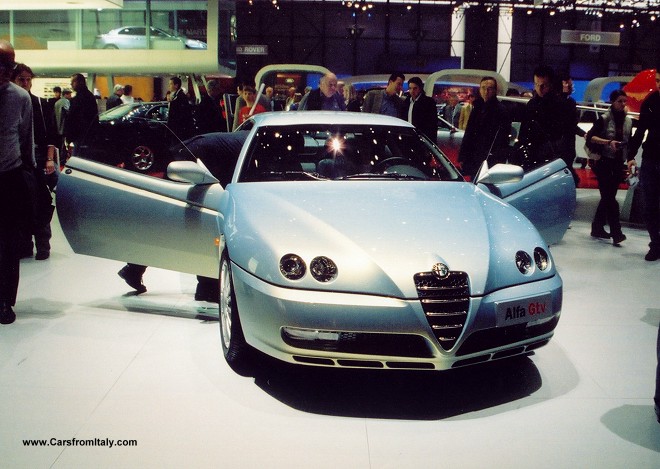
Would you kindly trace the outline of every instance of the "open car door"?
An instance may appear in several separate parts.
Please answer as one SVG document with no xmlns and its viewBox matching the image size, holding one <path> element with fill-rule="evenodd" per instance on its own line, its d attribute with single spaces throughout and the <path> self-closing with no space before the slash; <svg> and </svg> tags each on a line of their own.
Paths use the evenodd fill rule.
<svg viewBox="0 0 660 469">
<path fill-rule="evenodd" d="M 487 166 L 482 168 L 476 178 L 477 183 L 484 189 L 501 198 L 524 214 L 534 225 L 549 245 L 558 243 L 563 237 L 570 224 L 576 205 L 576 192 L 574 180 L 563 160 L 556 159 L 541 166 L 526 172 L 520 181 L 499 184 L 479 183 L 480 176 Z"/>
<path fill-rule="evenodd" d="M 179 168 L 180 182 L 149 176 L 73 156 L 68 161 L 57 185 L 57 212 L 65 236 L 76 253 L 117 260 L 216 278 L 218 274 L 219 250 L 217 245 L 219 208 L 226 193 L 217 180 L 203 166 L 191 161 L 172 162 L 170 167 Z"/>
</svg>

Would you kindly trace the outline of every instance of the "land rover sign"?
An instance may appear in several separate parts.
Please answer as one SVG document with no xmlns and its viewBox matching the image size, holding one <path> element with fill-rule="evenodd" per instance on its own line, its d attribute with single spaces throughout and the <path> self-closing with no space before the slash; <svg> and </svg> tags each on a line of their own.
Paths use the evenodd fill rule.
<svg viewBox="0 0 660 469">
<path fill-rule="evenodd" d="M 268 45 L 236 45 L 236 55 L 268 55 Z"/>
</svg>

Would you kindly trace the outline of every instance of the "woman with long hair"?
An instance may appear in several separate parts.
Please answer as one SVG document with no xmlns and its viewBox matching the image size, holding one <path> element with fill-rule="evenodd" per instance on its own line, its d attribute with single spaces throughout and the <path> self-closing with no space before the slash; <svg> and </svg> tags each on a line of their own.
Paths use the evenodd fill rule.
<svg viewBox="0 0 660 469">
<path fill-rule="evenodd" d="M 611 238 L 614 245 L 618 245 L 627 238 L 622 232 L 619 217 L 619 207 L 616 196 L 619 185 L 624 179 L 624 163 L 627 159 L 628 145 L 632 129 L 632 121 L 626 112 L 627 94 L 622 90 L 615 90 L 610 95 L 611 106 L 605 114 L 601 115 L 585 137 L 588 145 L 601 156 L 592 166 L 597 178 L 601 198 L 592 222 L 591 237 L 606 239 Z M 609 224 L 610 232 L 605 231 L 604 226 Z"/>
</svg>

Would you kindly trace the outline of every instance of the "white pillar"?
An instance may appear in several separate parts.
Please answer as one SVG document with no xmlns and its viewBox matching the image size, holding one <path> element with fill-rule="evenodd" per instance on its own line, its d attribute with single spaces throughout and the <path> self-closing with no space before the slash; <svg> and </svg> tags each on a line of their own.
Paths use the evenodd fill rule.
<svg viewBox="0 0 660 469">
<path fill-rule="evenodd" d="M 451 51 L 450 55 L 454 57 L 460 57 L 460 68 L 464 68 L 465 40 L 465 10 L 462 6 L 453 12 L 451 20 Z"/>
<path fill-rule="evenodd" d="M 501 74 L 507 81 L 510 81 L 511 63 L 511 53 L 512 49 L 511 44 L 512 37 L 513 9 L 511 6 L 502 6 L 499 8 L 498 23 L 498 35 L 497 58 L 497 72 Z"/>
</svg>

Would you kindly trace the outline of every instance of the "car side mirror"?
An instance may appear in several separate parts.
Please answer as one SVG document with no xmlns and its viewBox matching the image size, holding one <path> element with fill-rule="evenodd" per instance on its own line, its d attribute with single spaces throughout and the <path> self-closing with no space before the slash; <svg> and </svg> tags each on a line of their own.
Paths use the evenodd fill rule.
<svg viewBox="0 0 660 469">
<path fill-rule="evenodd" d="M 475 179 L 476 184 L 482 183 L 485 184 L 498 184 L 519 182 L 524 177 L 524 171 L 522 167 L 517 165 L 498 163 L 491 168 L 484 162 Z"/>
<path fill-rule="evenodd" d="M 190 183 L 196 185 L 206 185 L 219 183 L 219 180 L 212 175 L 206 167 L 195 162 L 189 161 L 172 161 L 167 168 L 167 175 L 169 179 L 180 182 Z"/>
</svg>

